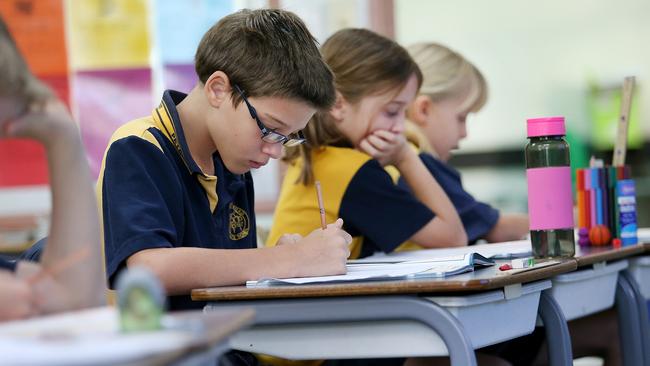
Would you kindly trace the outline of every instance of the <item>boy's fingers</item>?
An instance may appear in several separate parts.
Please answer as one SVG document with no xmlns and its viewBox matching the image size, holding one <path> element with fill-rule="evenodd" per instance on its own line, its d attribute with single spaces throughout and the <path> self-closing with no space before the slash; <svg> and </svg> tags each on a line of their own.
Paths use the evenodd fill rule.
<svg viewBox="0 0 650 366">
<path fill-rule="evenodd" d="M 346 245 L 348 245 L 352 243 L 352 236 L 348 233 L 346 231 L 342 231 L 343 238 L 345 239 Z"/>
<path fill-rule="evenodd" d="M 334 226 L 334 227 L 339 229 L 342 228 L 343 224 L 343 220 L 340 218 L 338 218 L 334 223 L 330 224 L 328 224 L 328 228 L 330 226 Z"/>
<path fill-rule="evenodd" d="M 276 244 L 277 246 L 289 244 L 292 241 L 291 234 L 284 234 L 277 240 Z"/>
<path fill-rule="evenodd" d="M 340 232 L 341 237 L 343 238 L 347 246 L 348 245 L 352 242 L 352 236 L 348 233 L 346 231 L 342 230 L 343 222 L 344 224 L 343 219 L 339 218 L 333 223 L 328 225 L 328 227 L 333 226 L 334 228 L 341 229 Z"/>
</svg>

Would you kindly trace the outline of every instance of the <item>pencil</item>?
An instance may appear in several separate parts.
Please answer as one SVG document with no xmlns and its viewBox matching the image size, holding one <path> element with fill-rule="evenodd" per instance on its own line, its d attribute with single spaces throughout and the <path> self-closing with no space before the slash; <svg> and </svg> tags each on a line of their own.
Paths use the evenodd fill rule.
<svg viewBox="0 0 650 366">
<path fill-rule="evenodd" d="M 315 184 L 316 189 L 320 215 L 322 229 L 325 230 L 327 227 L 325 212 L 322 195 L 321 186 L 319 181 L 316 181 Z"/>
<path fill-rule="evenodd" d="M 26 279 L 27 282 L 33 285 L 47 275 L 49 275 L 53 277 L 69 268 L 76 263 L 86 258 L 89 254 L 89 247 L 85 247 L 70 254 L 49 268 L 44 269 L 32 276 Z"/>
</svg>

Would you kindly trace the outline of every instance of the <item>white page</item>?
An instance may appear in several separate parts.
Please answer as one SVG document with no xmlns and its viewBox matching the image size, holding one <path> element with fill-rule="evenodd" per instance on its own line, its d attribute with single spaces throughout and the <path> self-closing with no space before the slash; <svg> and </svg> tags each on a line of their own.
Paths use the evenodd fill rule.
<svg viewBox="0 0 650 366">
<path fill-rule="evenodd" d="M 444 260 L 439 259 L 435 260 L 427 260 L 405 261 L 397 263 L 355 263 L 347 265 L 347 273 L 343 275 L 308 277 L 280 279 L 266 279 L 258 281 L 248 281 L 246 285 L 249 287 L 258 287 L 271 285 L 288 284 L 292 284 L 296 285 L 314 283 L 341 282 L 350 282 L 354 281 L 405 278 L 412 277 L 416 278 L 420 275 L 425 275 L 428 277 L 441 277 L 448 273 L 456 272 L 462 270 L 470 270 L 474 268 L 470 265 L 471 256 L 467 254 L 449 257 Z"/>
<path fill-rule="evenodd" d="M 436 258 L 463 255 L 470 253 L 477 253 L 487 258 L 495 259 L 502 258 L 512 258 L 530 256 L 532 255 L 532 248 L 529 240 L 516 241 L 497 243 L 483 244 L 452 248 L 430 249 L 415 250 L 411 251 L 395 252 L 389 254 L 381 253 L 377 253 L 369 257 L 361 259 L 348 261 L 350 263 L 386 263 L 419 260 L 435 260 Z"/>
</svg>

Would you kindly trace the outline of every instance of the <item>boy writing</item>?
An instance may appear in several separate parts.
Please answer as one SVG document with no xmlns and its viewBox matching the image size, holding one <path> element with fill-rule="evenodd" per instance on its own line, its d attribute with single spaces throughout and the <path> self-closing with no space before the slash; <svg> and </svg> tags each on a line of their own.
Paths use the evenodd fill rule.
<svg viewBox="0 0 650 366">
<path fill-rule="evenodd" d="M 279 244 L 298 242 L 297 245 L 282 245 L 272 248 L 257 248 L 253 204 L 253 182 L 249 172 L 280 156 L 282 145 L 297 145 L 305 141 L 300 133 L 316 110 L 331 107 L 335 98 L 332 73 L 322 60 L 313 37 L 298 17 L 287 11 L 265 9 L 253 11 L 244 10 L 225 17 L 205 34 L 197 49 L 195 63 L 199 81 L 188 95 L 173 91 L 166 91 L 159 106 L 149 116 L 127 123 L 115 132 L 105 154 L 97 190 L 103 224 L 107 273 L 111 286 L 118 271 L 126 266 L 145 265 L 160 278 L 168 293 L 172 310 L 203 307 L 201 303 L 190 301 L 189 293 L 193 288 L 241 284 L 246 281 L 266 277 L 291 277 L 344 273 L 351 237 L 341 229 L 343 222 L 339 220 L 304 237 L 288 236 L 279 239 Z"/>
</svg>

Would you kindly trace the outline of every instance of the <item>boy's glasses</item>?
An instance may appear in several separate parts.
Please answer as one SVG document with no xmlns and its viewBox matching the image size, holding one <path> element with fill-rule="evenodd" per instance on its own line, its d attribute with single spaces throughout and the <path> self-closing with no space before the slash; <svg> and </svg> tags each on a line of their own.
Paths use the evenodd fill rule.
<svg viewBox="0 0 650 366">
<path fill-rule="evenodd" d="M 240 95 L 247 106 L 251 116 L 256 122 L 262 134 L 261 137 L 263 141 L 270 143 L 280 143 L 288 147 L 293 147 L 305 143 L 305 138 L 301 131 L 299 131 L 293 136 L 288 137 L 267 128 L 259 118 L 255 108 L 249 103 L 242 90 L 238 85 L 234 84 L 233 86 Z"/>
</svg>

